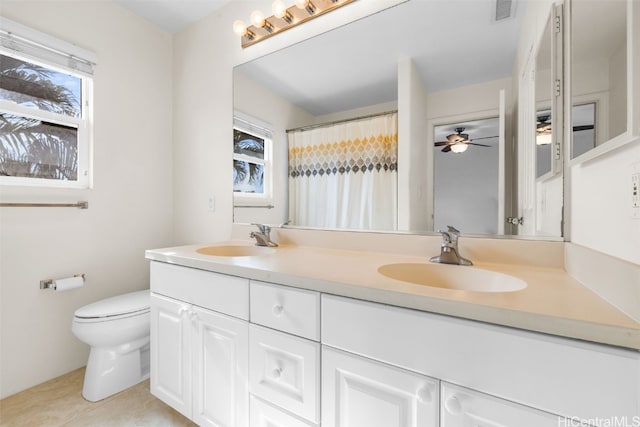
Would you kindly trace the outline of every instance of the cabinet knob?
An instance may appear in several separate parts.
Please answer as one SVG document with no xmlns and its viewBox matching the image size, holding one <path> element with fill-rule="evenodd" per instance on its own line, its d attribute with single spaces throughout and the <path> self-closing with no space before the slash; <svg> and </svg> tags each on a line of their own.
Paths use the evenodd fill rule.
<svg viewBox="0 0 640 427">
<path fill-rule="evenodd" d="M 279 379 L 281 377 L 283 369 L 280 366 L 272 371 L 272 375 L 275 379 Z"/>
<path fill-rule="evenodd" d="M 272 311 L 275 316 L 278 317 L 283 313 L 284 309 L 285 308 L 281 305 L 277 304 L 273 306 Z"/>
<path fill-rule="evenodd" d="M 190 310 L 186 307 L 182 306 L 182 308 L 181 306 L 178 312 L 178 316 L 181 317 L 182 317 Z"/>
<path fill-rule="evenodd" d="M 190 320 L 193 322 L 198 320 L 198 313 L 193 310 L 191 310 L 189 314 Z"/>
<path fill-rule="evenodd" d="M 432 402 L 433 398 L 431 390 L 429 386 L 424 386 L 418 390 L 416 394 L 417 400 L 421 403 L 427 403 Z"/>
<path fill-rule="evenodd" d="M 454 394 L 453 393 L 445 402 L 445 408 L 450 414 L 454 415 L 458 415 L 463 413 L 463 409 L 462 404 L 458 396 Z"/>
</svg>

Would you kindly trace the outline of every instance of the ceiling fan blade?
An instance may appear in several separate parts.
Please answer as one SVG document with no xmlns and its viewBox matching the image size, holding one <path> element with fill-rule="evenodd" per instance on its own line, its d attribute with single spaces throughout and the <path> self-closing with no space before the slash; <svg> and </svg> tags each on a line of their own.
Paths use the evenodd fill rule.
<svg viewBox="0 0 640 427">
<path fill-rule="evenodd" d="M 449 145 L 452 143 L 448 141 L 438 141 L 440 142 L 436 142 L 435 141 L 434 146 L 440 146 Z"/>
<path fill-rule="evenodd" d="M 449 145 L 445 146 L 441 151 L 443 152 L 447 152 L 451 151 L 451 146 Z"/>
<path fill-rule="evenodd" d="M 577 131 L 590 130 L 594 129 L 594 125 L 582 125 L 578 126 L 573 126 L 573 131 L 575 132 Z"/>
<path fill-rule="evenodd" d="M 491 145 L 482 144 L 470 142 L 467 142 L 468 145 L 472 145 L 484 147 L 491 147 Z"/>
<path fill-rule="evenodd" d="M 486 136 L 488 137 L 473 138 L 469 141 L 474 141 L 478 140 L 489 139 L 496 138 L 499 136 Z"/>
</svg>

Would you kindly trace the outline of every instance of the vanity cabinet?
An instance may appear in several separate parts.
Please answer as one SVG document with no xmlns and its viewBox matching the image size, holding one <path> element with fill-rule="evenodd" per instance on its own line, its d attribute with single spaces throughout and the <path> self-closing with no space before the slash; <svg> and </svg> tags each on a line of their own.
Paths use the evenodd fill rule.
<svg viewBox="0 0 640 427">
<path fill-rule="evenodd" d="M 432 378 L 327 347 L 322 348 L 322 427 L 438 427 L 439 395 L 439 382 Z"/>
<path fill-rule="evenodd" d="M 241 278 L 159 262 L 151 262 L 151 390 L 153 394 L 201 426 L 270 427 L 468 427 L 556 427 L 590 419 L 633 419 L 640 411 L 640 353 L 634 351 L 415 310 Z"/>
<path fill-rule="evenodd" d="M 201 426 L 222 427 L 236 427 L 247 426 L 249 409 L 247 380 L 248 374 L 248 322 L 244 320 L 197 305 L 199 294 L 211 288 L 241 286 L 245 284 L 248 291 L 248 281 L 187 268 L 155 263 L 151 265 L 151 393 Z M 231 305 L 236 313 L 249 312 L 245 310 L 236 310 L 244 304 L 237 302 Z M 181 296 L 182 299 L 161 295 L 155 291 Z"/>
</svg>

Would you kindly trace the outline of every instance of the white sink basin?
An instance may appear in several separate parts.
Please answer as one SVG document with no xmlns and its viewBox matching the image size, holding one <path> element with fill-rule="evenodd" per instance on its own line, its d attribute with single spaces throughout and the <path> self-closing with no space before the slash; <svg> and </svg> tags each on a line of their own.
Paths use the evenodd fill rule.
<svg viewBox="0 0 640 427">
<path fill-rule="evenodd" d="M 210 246 L 197 249 L 196 252 L 204 255 L 224 257 L 235 257 L 258 256 L 270 254 L 276 251 L 272 248 L 255 246 L 231 245 L 221 245 L 219 246 Z"/>
<path fill-rule="evenodd" d="M 387 277 L 397 280 L 427 286 L 456 290 L 483 292 L 511 292 L 521 290 L 527 287 L 527 283 L 521 279 L 505 274 L 473 267 L 441 264 L 415 263 L 397 263 L 384 265 L 378 268 L 378 272 Z"/>
</svg>

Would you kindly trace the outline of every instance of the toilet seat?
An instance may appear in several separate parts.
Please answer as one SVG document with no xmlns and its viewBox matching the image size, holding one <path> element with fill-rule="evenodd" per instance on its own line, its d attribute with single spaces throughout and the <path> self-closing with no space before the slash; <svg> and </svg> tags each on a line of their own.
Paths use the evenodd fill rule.
<svg viewBox="0 0 640 427">
<path fill-rule="evenodd" d="M 149 290 L 140 291 L 124 294 L 102 300 L 82 307 L 75 311 L 74 316 L 76 320 L 85 322 L 113 320 L 126 317 L 147 313 L 150 309 L 150 295 Z"/>
</svg>

